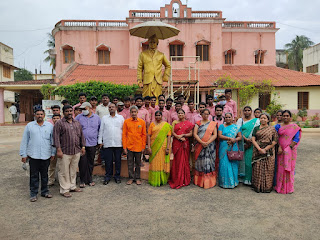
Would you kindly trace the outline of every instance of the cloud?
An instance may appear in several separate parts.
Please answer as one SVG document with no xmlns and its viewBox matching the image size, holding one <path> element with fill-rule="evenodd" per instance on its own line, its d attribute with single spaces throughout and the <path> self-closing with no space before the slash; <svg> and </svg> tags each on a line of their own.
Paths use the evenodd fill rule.
<svg viewBox="0 0 320 240">
<path fill-rule="evenodd" d="M 160 0 L 156 1 L 144 0 L 61 0 L 50 1 L 46 0 L 10 0 L 10 1 L 0 1 L 0 36 L 0 41 L 14 48 L 15 60 L 15 65 L 22 68 L 25 64 L 26 68 L 32 71 L 40 66 L 40 61 L 43 74 L 51 71 L 49 65 L 43 62 L 45 55 L 42 53 L 47 49 L 46 42 L 46 33 L 51 31 L 59 20 L 64 19 L 89 19 L 104 20 L 113 19 L 124 20 L 128 15 L 129 10 L 133 9 L 152 10 L 158 10 L 166 4 L 170 3 L 170 0 Z M 276 44 L 277 48 L 283 48 L 284 44 L 291 41 L 297 35 L 306 35 L 316 43 L 320 42 L 320 19 L 318 16 L 318 9 L 320 9 L 320 1 L 306 0 L 302 1 L 298 0 L 271 0 L 267 1 L 247 0 L 233 0 L 223 1 L 201 0 L 188 0 L 188 6 L 195 10 L 221 10 L 225 18 L 229 21 L 277 21 L 277 27 L 281 29 L 276 33 Z M 17 31 L 22 30 L 34 30 L 36 29 L 44 29 L 36 31 L 3 32 L 3 30 Z M 186 0 L 181 0 L 185 4 Z"/>
</svg>

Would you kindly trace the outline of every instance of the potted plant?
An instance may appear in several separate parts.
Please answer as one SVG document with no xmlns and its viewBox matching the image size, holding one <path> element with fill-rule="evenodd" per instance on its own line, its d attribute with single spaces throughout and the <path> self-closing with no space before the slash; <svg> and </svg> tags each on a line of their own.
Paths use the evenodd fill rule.
<svg viewBox="0 0 320 240">
<path fill-rule="evenodd" d="M 302 109 L 299 110 L 297 115 L 300 117 L 301 117 L 302 121 L 306 121 L 308 114 L 306 108 L 304 108 L 301 110 Z"/>
</svg>

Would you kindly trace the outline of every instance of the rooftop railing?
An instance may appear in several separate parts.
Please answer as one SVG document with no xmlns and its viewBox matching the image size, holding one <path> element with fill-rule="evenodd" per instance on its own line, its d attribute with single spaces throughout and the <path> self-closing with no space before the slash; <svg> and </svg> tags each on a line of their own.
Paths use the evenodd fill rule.
<svg viewBox="0 0 320 240">
<path fill-rule="evenodd" d="M 76 27 L 128 27 L 128 23 L 127 25 L 126 21 L 116 20 L 61 20 L 54 26 L 59 27 L 59 26 Z"/>
<path fill-rule="evenodd" d="M 222 13 L 219 11 L 192 11 L 191 16 L 193 18 L 220 18 L 222 17 Z"/>
<path fill-rule="evenodd" d="M 276 26 L 275 22 L 243 22 L 235 21 L 229 22 L 231 21 L 227 21 L 222 24 L 223 28 L 240 28 L 257 29 L 272 29 L 276 28 Z"/>
<path fill-rule="evenodd" d="M 139 10 L 133 10 L 129 11 L 129 17 L 146 18 L 160 18 L 160 11 L 155 11 L 149 10 L 151 11 Z"/>
</svg>

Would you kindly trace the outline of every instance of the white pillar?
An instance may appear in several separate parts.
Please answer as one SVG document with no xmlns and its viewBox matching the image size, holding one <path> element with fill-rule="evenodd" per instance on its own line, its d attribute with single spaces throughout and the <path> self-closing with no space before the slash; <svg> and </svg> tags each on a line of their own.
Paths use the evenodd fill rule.
<svg viewBox="0 0 320 240">
<path fill-rule="evenodd" d="M 0 88 L 0 124 L 4 124 L 5 123 L 5 119 L 4 106 L 4 89 L 2 88 Z"/>
</svg>

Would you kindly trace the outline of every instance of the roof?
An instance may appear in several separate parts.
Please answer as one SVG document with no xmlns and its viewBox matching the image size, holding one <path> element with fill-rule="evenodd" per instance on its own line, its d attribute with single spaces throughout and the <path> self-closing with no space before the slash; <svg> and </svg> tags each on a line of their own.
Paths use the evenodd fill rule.
<svg viewBox="0 0 320 240">
<path fill-rule="evenodd" d="M 238 80 L 242 81 L 247 80 L 255 82 L 259 82 L 265 80 L 271 80 L 274 86 L 279 87 L 320 86 L 320 75 L 318 75 L 307 73 L 299 72 L 274 66 L 254 66 L 250 65 L 241 66 L 223 66 L 222 69 L 210 70 L 200 70 L 200 87 L 211 87 L 215 82 L 221 78 L 228 77 L 228 76 L 235 80 Z M 83 65 L 79 64 L 74 68 L 73 68 L 63 76 L 60 85 L 68 85 L 86 82 L 92 80 L 122 84 L 129 84 L 129 85 L 137 83 L 137 74 L 136 69 L 131 69 L 126 65 L 101 66 L 97 65 Z M 188 79 L 188 70 L 173 70 L 173 79 L 179 81 Z"/>
<path fill-rule="evenodd" d="M 21 69 L 15 66 L 2 61 L 0 61 L 0 65 L 1 64 L 8 67 L 13 68 L 15 70 L 19 70 Z"/>
<path fill-rule="evenodd" d="M 35 80 L 19 81 L 14 81 L 0 82 L 0 86 L 3 85 L 37 85 L 50 84 L 54 84 L 54 79 L 46 79 L 44 80 Z"/>
</svg>

